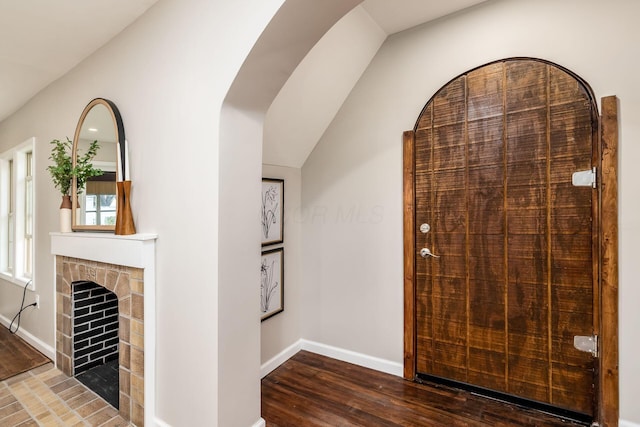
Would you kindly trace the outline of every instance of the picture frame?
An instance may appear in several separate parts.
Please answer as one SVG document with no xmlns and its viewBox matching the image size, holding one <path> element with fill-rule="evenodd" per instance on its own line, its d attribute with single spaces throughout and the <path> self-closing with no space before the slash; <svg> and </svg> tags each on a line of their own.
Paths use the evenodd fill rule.
<svg viewBox="0 0 640 427">
<path fill-rule="evenodd" d="M 263 251 L 261 259 L 260 290 L 260 299 L 261 321 L 263 321 L 283 311 L 284 311 L 284 248 L 277 248 Z"/>
<path fill-rule="evenodd" d="M 272 245 L 276 244 L 283 243 L 284 233 L 284 179 L 262 178 L 261 205 L 261 228 L 262 246 Z"/>
</svg>

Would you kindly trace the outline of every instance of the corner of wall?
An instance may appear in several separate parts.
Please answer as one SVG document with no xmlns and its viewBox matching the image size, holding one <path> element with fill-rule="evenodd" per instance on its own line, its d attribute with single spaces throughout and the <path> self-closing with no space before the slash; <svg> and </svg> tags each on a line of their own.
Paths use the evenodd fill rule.
<svg viewBox="0 0 640 427">
<path fill-rule="evenodd" d="M 301 223 L 300 219 L 301 201 L 301 170 L 297 168 L 263 164 L 262 171 L 262 177 L 284 179 L 284 236 L 282 244 L 264 247 L 263 250 L 271 249 L 280 247 L 284 248 L 284 299 L 284 311 L 268 319 L 261 323 L 261 352 L 262 374 L 266 365 L 273 364 L 272 360 L 276 359 L 294 343 L 301 339 L 301 318 L 304 312 L 303 302 L 301 296 L 302 289 L 301 272 L 302 257 L 301 252 Z"/>
<path fill-rule="evenodd" d="M 55 360 L 55 348 L 49 345 L 38 338 L 22 327 L 21 327 L 16 334 L 18 336 L 24 340 L 29 344 L 45 355 L 45 356 L 53 361 Z M 0 315 L 0 323 L 5 327 L 9 328 L 11 321 L 3 315 Z"/>
</svg>

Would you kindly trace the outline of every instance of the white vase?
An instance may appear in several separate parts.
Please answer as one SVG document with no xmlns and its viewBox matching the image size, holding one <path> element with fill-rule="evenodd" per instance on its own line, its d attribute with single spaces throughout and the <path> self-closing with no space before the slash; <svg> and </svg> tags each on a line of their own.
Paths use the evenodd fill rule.
<svg viewBox="0 0 640 427">
<path fill-rule="evenodd" d="M 71 205 L 70 196 L 63 196 L 61 207 L 60 205 L 59 222 L 60 232 L 66 233 L 72 231 L 71 226 Z"/>
</svg>

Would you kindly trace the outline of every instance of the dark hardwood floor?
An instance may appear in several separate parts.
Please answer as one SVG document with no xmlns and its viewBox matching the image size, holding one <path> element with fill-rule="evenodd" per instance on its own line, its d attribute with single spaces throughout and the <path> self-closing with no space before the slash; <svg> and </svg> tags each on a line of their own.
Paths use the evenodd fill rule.
<svg viewBox="0 0 640 427">
<path fill-rule="evenodd" d="M 11 334 L 9 330 L 0 324 L 0 381 L 4 380 L 13 376 L 50 362 L 51 361 L 16 335 Z"/>
<path fill-rule="evenodd" d="M 397 377 L 307 352 L 301 351 L 262 380 L 262 416 L 266 421 L 267 427 L 337 426 L 364 426 L 368 427 L 387 426 L 490 426 L 494 427 L 533 426 L 575 426 L 580 425 L 539 412 L 477 396 L 470 393 L 432 384 L 418 384 Z"/>
</svg>

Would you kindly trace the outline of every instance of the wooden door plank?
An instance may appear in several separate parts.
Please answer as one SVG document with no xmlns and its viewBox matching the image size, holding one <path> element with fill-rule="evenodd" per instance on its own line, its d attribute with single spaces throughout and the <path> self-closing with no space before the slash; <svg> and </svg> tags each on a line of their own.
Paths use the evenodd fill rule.
<svg viewBox="0 0 640 427">
<path fill-rule="evenodd" d="M 496 62 L 461 75 L 442 88 L 424 108 L 411 135 L 413 164 L 405 166 L 405 299 L 413 295 L 414 301 L 405 303 L 405 331 L 414 330 L 413 341 L 405 336 L 405 378 L 421 374 L 441 376 L 528 398 L 580 413 L 593 414 L 594 391 L 582 385 L 592 377 L 593 358 L 572 349 L 573 336 L 591 333 L 599 299 L 592 285 L 599 274 L 594 262 L 593 223 L 598 217 L 596 193 L 588 188 L 575 188 L 571 183 L 572 172 L 589 169 L 594 160 L 594 126 L 597 109 L 586 84 L 566 70 L 544 61 L 519 58 Z M 425 246 L 443 258 L 422 260 L 416 251 Z M 419 233 L 418 224 L 427 221 L 433 226 L 428 234 Z M 493 294 L 498 295 L 498 303 L 491 301 Z M 406 198 L 413 204 L 408 212 Z M 414 182 L 407 182 L 408 171 Z M 409 287 L 407 276 L 414 280 Z"/>
<path fill-rule="evenodd" d="M 467 151 L 467 209 L 468 213 L 467 230 L 467 299 L 468 303 L 467 326 L 467 383 L 507 393 L 506 297 L 505 272 L 506 268 L 505 247 L 506 224 L 505 187 L 506 160 L 505 151 L 505 98 L 504 94 L 505 80 L 503 63 L 498 63 L 469 72 L 467 79 L 467 123 L 466 127 Z"/>
<path fill-rule="evenodd" d="M 415 277 L 414 290 L 416 296 L 415 305 L 416 314 L 415 323 L 418 334 L 414 347 L 417 356 L 415 368 L 417 372 L 425 372 L 433 370 L 435 349 L 435 337 L 438 331 L 434 331 L 433 272 L 432 263 L 423 261 L 418 255 L 417 248 L 434 248 L 433 243 L 435 239 L 433 232 L 423 233 L 419 230 L 422 223 L 428 223 L 432 230 L 447 229 L 446 224 L 450 222 L 451 211 L 443 212 L 434 212 L 434 206 L 435 194 L 432 188 L 434 177 L 433 163 L 434 155 L 433 107 L 430 103 L 423 111 L 420 121 L 421 129 L 416 130 L 414 138 L 414 167 L 415 179 L 414 196 L 415 210 L 414 221 L 421 220 L 420 224 L 414 224 L 414 248 L 413 257 Z M 442 171 L 445 175 L 448 171 Z"/>
<path fill-rule="evenodd" d="M 618 156 L 618 99 L 614 96 L 602 97 L 601 140 L 602 161 L 601 186 L 601 226 L 602 230 L 601 275 L 601 307 L 600 340 L 601 353 L 600 364 L 600 409 L 601 424 L 606 427 L 617 427 L 619 415 L 619 383 L 618 360 L 618 178 L 617 174 Z"/>
<path fill-rule="evenodd" d="M 403 204 L 404 208 L 403 215 L 404 227 L 403 231 L 404 253 L 404 315 L 405 319 L 404 338 L 404 378 L 409 379 L 415 378 L 416 357 L 415 352 L 416 345 L 415 294 L 415 256 L 416 252 L 415 243 L 415 190 L 414 186 L 415 180 L 415 131 L 405 131 L 403 135 Z"/>
<path fill-rule="evenodd" d="M 578 412 L 594 414 L 593 368 L 594 360 L 590 354 L 576 350 L 573 345 L 573 335 L 591 335 L 594 321 L 593 284 L 597 275 L 592 268 L 594 257 L 593 239 L 597 236 L 591 222 L 597 213 L 592 208 L 597 201 L 597 194 L 589 187 L 576 187 L 572 185 L 572 174 L 577 171 L 590 170 L 593 164 L 594 137 L 594 123 L 592 119 L 597 108 L 586 91 L 574 76 L 550 66 L 549 143 L 549 230 L 549 280 L 550 302 L 553 307 L 549 314 L 549 348 L 551 396 L 551 403 L 559 407 L 570 408 Z M 587 224 L 583 221 L 569 221 L 565 218 L 587 218 Z"/>
<path fill-rule="evenodd" d="M 548 293 L 549 226 L 548 221 L 550 199 L 548 187 L 549 164 L 548 109 L 548 74 L 546 64 L 526 61 L 513 61 L 506 65 L 505 81 L 506 95 L 505 111 L 506 171 L 506 201 L 508 216 L 518 218 L 523 211 L 540 232 L 534 233 L 521 232 L 523 228 L 507 223 L 507 259 L 509 270 L 507 281 L 507 356 L 508 366 L 507 385 L 509 393 L 533 400 L 545 402 L 551 402 L 551 371 L 549 365 L 549 341 L 548 336 L 550 311 Z"/>
</svg>

